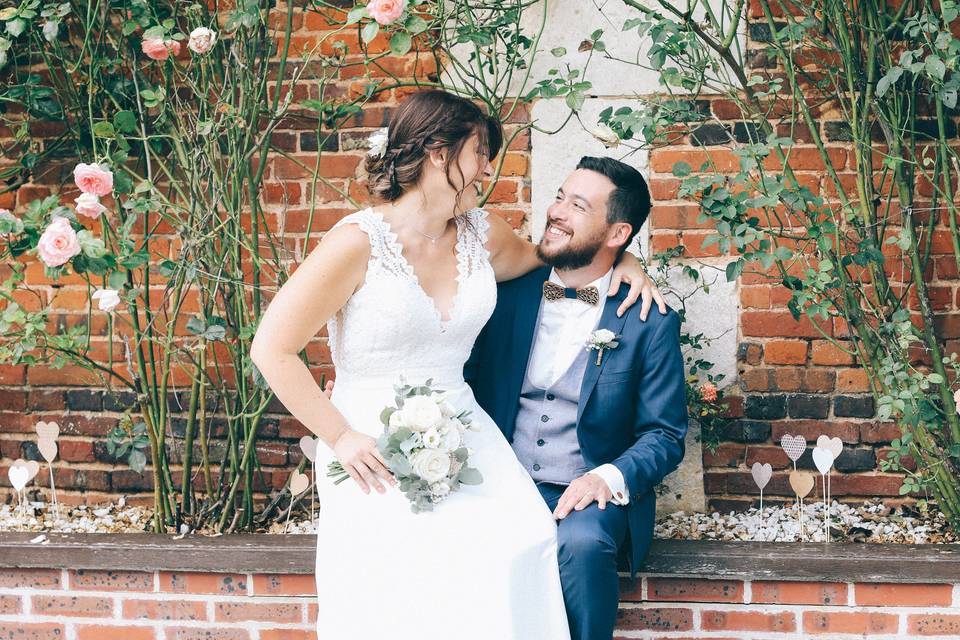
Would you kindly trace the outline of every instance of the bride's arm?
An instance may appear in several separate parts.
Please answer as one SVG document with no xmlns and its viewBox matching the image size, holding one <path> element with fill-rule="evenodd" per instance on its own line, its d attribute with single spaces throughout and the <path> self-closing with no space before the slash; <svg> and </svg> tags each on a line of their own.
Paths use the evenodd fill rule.
<svg viewBox="0 0 960 640">
<path fill-rule="evenodd" d="M 526 274 L 545 265 L 536 254 L 535 245 L 519 237 L 505 220 L 494 214 L 488 214 L 487 219 L 490 224 L 487 246 L 497 282 L 513 279 Z M 636 302 L 638 298 L 642 298 L 640 318 L 645 321 L 650 308 L 655 301 L 661 314 L 667 314 L 666 302 L 660 291 L 644 271 L 638 259 L 629 252 L 625 252 L 615 267 L 608 296 L 616 294 L 622 282 L 630 285 L 630 290 L 618 310 L 616 315 L 620 316 Z"/>
<path fill-rule="evenodd" d="M 392 484 L 393 479 L 386 467 L 373 439 L 352 429 L 344 417 L 322 391 L 299 355 L 307 343 L 346 302 L 363 281 L 370 250 L 366 233 L 352 225 L 345 225 L 328 233 L 279 290 L 263 315 L 251 346 L 250 357 L 275 394 L 291 414 L 335 451 L 345 470 L 368 492 L 368 485 L 383 491 L 377 476 Z"/>
</svg>

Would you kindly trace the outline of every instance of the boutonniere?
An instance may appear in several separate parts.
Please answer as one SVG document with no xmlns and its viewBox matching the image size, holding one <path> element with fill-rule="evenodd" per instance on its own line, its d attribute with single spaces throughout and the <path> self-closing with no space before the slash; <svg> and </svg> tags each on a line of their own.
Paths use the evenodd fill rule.
<svg viewBox="0 0 960 640">
<path fill-rule="evenodd" d="M 607 329 L 599 329 L 592 332 L 586 344 L 587 350 L 595 350 L 598 352 L 596 362 L 596 366 L 600 366 L 603 354 L 605 350 L 612 350 L 619 346 L 618 340 L 622 337 Z"/>
</svg>

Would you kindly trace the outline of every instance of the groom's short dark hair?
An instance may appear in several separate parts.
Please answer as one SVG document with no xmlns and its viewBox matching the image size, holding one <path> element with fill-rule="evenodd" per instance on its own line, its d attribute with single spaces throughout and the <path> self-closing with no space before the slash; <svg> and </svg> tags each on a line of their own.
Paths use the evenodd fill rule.
<svg viewBox="0 0 960 640">
<path fill-rule="evenodd" d="M 604 175 L 616 186 L 608 199 L 607 223 L 611 224 L 622 222 L 631 224 L 632 230 L 630 237 L 621 250 L 625 250 L 648 217 L 651 207 L 651 198 L 647 184 L 640 172 L 626 163 L 607 157 L 583 156 L 579 162 L 576 169 L 586 169 Z"/>
</svg>

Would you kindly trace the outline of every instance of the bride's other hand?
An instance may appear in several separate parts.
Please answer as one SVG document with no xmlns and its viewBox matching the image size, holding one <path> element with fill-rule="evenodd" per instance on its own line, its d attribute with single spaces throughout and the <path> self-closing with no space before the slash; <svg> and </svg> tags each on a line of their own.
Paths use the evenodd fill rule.
<svg viewBox="0 0 960 640">
<path fill-rule="evenodd" d="M 395 480 L 378 450 L 375 439 L 352 429 L 348 429 L 339 436 L 334 444 L 333 449 L 344 470 L 359 484 L 364 493 L 369 493 L 372 485 L 379 493 L 384 493 L 385 489 L 381 480 L 391 486 L 395 486 Z"/>
<path fill-rule="evenodd" d="M 653 281 L 645 272 L 640 261 L 629 251 L 623 253 L 613 272 L 608 296 L 615 295 L 623 282 L 629 284 L 630 290 L 617 311 L 617 316 L 620 317 L 636 302 L 638 298 L 642 298 L 640 314 L 641 321 L 645 321 L 653 302 L 657 303 L 660 313 L 665 315 L 667 311 L 666 302 L 662 294 Z"/>
</svg>

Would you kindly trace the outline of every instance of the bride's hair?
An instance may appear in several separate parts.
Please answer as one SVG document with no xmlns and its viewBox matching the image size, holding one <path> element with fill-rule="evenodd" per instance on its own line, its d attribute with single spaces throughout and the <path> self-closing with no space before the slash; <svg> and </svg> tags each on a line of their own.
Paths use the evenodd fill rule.
<svg viewBox="0 0 960 640">
<path fill-rule="evenodd" d="M 479 150 L 491 160 L 498 154 L 502 141 L 502 132 L 499 122 L 471 101 L 441 90 L 426 90 L 412 94 L 401 103 L 393 115 L 389 124 L 387 148 L 380 157 L 367 156 L 368 191 L 373 195 L 387 201 L 394 201 L 417 183 L 420 178 L 424 161 L 430 151 L 444 148 L 448 149 L 445 171 L 448 183 L 453 189 L 459 189 L 451 179 L 451 171 L 454 166 L 460 174 L 462 184 L 467 182 L 458 161 L 459 155 L 466 141 L 476 132 L 479 137 Z M 464 184 L 457 196 L 458 203 L 468 184 Z"/>
</svg>

